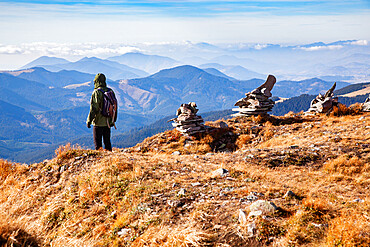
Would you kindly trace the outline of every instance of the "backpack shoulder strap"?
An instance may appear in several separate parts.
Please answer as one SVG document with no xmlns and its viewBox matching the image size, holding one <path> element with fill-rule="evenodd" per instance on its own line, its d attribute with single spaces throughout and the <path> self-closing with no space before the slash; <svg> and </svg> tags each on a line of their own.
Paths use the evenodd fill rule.
<svg viewBox="0 0 370 247">
<path fill-rule="evenodd" d="M 102 92 L 104 94 L 105 94 L 104 90 L 103 90 L 100 88 L 99 88 L 95 90 Z"/>
<path fill-rule="evenodd" d="M 99 89 L 95 89 L 103 93 L 104 94 L 112 91 L 114 93 L 112 89 L 108 88 L 107 87 L 107 91 L 102 90 L 104 89 L 98 88 Z"/>
</svg>

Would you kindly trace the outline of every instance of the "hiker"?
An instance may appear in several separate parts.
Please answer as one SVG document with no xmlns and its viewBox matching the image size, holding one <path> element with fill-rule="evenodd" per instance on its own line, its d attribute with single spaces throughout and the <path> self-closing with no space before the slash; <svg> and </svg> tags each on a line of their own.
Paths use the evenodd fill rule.
<svg viewBox="0 0 370 247">
<path fill-rule="evenodd" d="M 112 151 L 111 141 L 110 140 L 111 132 L 110 127 L 115 126 L 115 122 L 117 119 L 117 101 L 114 94 L 113 90 L 106 86 L 106 78 L 104 74 L 99 73 L 95 76 L 94 83 L 94 90 L 91 97 L 90 110 L 87 120 L 87 127 L 90 128 L 92 123 L 93 127 L 93 134 L 95 147 L 96 151 L 102 147 L 102 137 L 104 141 L 104 145 L 106 150 Z M 114 105 L 115 103 L 115 112 L 107 113 L 108 110 L 104 110 L 107 108 L 107 95 L 112 98 L 116 102 L 109 101 Z"/>
</svg>

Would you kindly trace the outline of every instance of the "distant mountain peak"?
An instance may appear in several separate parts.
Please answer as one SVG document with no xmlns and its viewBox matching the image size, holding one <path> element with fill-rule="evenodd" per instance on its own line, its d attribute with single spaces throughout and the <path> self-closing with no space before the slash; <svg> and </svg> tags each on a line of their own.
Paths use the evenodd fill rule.
<svg viewBox="0 0 370 247">
<path fill-rule="evenodd" d="M 320 46 L 326 46 L 326 44 L 322 42 L 317 42 L 313 43 L 300 46 L 302 47 L 307 47 L 305 48 Z"/>
<path fill-rule="evenodd" d="M 145 54 L 138 52 L 130 52 L 122 55 L 110 57 L 107 60 L 121 63 L 129 66 L 135 68 L 143 70 L 151 74 L 158 72 L 162 69 L 171 68 L 180 64 L 181 63 L 169 57 L 162 56 L 158 55 L 151 55 Z"/>
<path fill-rule="evenodd" d="M 51 73 L 51 72 L 42 67 L 32 67 L 30 68 L 17 70 L 11 71 L 5 71 L 5 73 L 15 76 L 20 76 L 21 79 L 23 77 L 19 75 L 26 74 L 41 73 L 45 74 L 46 73 Z"/>
<path fill-rule="evenodd" d="M 78 60 L 78 62 L 81 61 L 81 62 L 84 61 L 100 61 L 98 62 L 103 61 L 102 59 L 95 57 L 83 57 L 82 59 Z"/>
<path fill-rule="evenodd" d="M 46 56 L 42 56 L 38 58 L 25 65 L 21 67 L 21 69 L 25 69 L 35 67 L 39 67 L 42 65 L 52 65 L 69 63 L 70 61 L 67 60 L 62 58 Z"/>
<path fill-rule="evenodd" d="M 192 65 L 180 65 L 182 66 L 178 66 L 170 69 L 164 69 L 167 70 L 180 70 L 184 69 L 189 70 L 193 70 L 202 71 L 202 70 Z"/>
<path fill-rule="evenodd" d="M 206 72 L 213 75 L 226 78 L 230 80 L 234 80 L 236 79 L 225 74 L 218 70 L 219 69 L 214 68 L 210 67 L 212 68 L 208 68 L 202 69 Z"/>
<path fill-rule="evenodd" d="M 188 74 L 201 73 L 208 73 L 203 70 L 191 65 L 182 65 L 172 68 L 168 69 L 164 69 L 150 76 L 151 77 L 153 78 L 160 77 L 177 78 Z"/>
</svg>

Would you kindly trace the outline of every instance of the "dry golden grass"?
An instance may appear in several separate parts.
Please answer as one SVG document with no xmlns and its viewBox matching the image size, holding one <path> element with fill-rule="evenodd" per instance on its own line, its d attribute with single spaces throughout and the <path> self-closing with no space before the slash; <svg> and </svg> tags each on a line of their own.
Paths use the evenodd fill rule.
<svg viewBox="0 0 370 247">
<path fill-rule="evenodd" d="M 263 123 L 267 120 L 266 119 L 265 117 L 261 115 L 256 115 L 258 116 L 253 116 L 251 117 L 253 122 L 259 124 Z"/>
<path fill-rule="evenodd" d="M 331 221 L 328 230 L 325 241 L 327 246 L 345 246 L 352 247 L 363 246 L 361 247 L 369 246 L 370 240 L 370 221 L 368 211 L 366 215 L 360 213 L 356 210 L 349 210 L 344 212 L 338 217 Z"/>
<path fill-rule="evenodd" d="M 7 178 L 9 175 L 13 175 L 16 174 L 21 175 L 28 170 L 27 167 L 24 166 L 19 164 L 10 162 L 2 159 L 0 159 L 0 183 L 4 182 Z"/>
<path fill-rule="evenodd" d="M 268 121 L 263 124 L 264 128 L 263 133 L 263 135 L 265 139 L 266 140 L 272 138 L 274 134 L 273 128 L 273 124 L 270 122 Z"/>
<path fill-rule="evenodd" d="M 246 145 L 247 144 L 253 139 L 251 135 L 249 134 L 243 134 L 239 135 L 236 141 L 236 144 L 239 149 L 243 148 L 245 144 Z"/>
<path fill-rule="evenodd" d="M 363 104 L 361 103 L 356 103 L 354 104 L 349 106 L 349 107 L 351 110 L 353 114 L 353 115 L 360 114 L 361 114 L 363 106 Z"/>
<path fill-rule="evenodd" d="M 8 175 L 12 173 L 14 169 L 14 168 L 12 163 L 5 160 L 0 159 L 0 181 L 2 181 L 6 179 Z"/>
<path fill-rule="evenodd" d="M 175 130 L 165 132 L 149 138 L 132 148 L 113 152 L 86 150 L 68 145 L 58 148 L 55 159 L 27 166 L 0 161 L 0 243 L 16 246 L 17 242 L 37 246 L 352 246 L 369 246 L 369 240 L 370 132 L 370 113 L 358 115 L 301 117 L 294 115 L 283 117 L 256 117 L 252 119 L 227 119 L 228 129 L 213 128 L 209 133 L 190 138 L 183 137 Z M 239 209 L 249 212 L 250 203 L 246 198 L 252 193 L 258 195 L 258 199 L 273 201 L 279 208 L 277 213 L 266 218 L 247 219 L 256 224 L 254 236 L 250 238 L 247 226 L 238 222 Z M 219 168 L 223 168 L 229 171 L 225 176 L 218 176 L 212 172 Z M 298 196 L 290 198 L 282 198 L 287 190 L 291 190 Z M 178 149 L 182 155 L 171 154 Z"/>
<path fill-rule="evenodd" d="M 370 164 L 368 163 L 356 156 L 352 157 L 351 158 L 346 155 L 342 155 L 334 159 L 327 161 L 324 165 L 324 170 L 328 171 L 330 173 L 337 173 L 345 175 L 353 175 L 358 174 L 369 173 L 370 171 Z"/>
<path fill-rule="evenodd" d="M 192 145 L 187 148 L 187 151 L 190 153 L 205 154 L 213 151 L 212 150 L 212 149 L 210 145 L 206 143 L 201 144 L 203 143 L 197 144 L 197 143 L 193 145 Z"/>
<path fill-rule="evenodd" d="M 22 246 L 28 246 L 33 247 L 40 246 L 41 242 L 36 236 L 34 232 L 28 232 L 24 230 L 25 227 L 19 225 L 13 222 L 12 220 L 5 216 L 4 216 L 0 218 L 0 246 L 8 247 L 15 246 L 13 247 Z"/>
<path fill-rule="evenodd" d="M 176 246 L 183 247 L 192 246 L 196 247 L 203 246 L 207 245 L 208 240 L 212 239 L 212 234 L 206 233 L 201 230 L 196 226 L 192 226 L 182 225 L 169 228 L 167 227 L 154 227 L 150 229 L 133 243 L 132 246 L 164 246 L 169 247 Z"/>
</svg>

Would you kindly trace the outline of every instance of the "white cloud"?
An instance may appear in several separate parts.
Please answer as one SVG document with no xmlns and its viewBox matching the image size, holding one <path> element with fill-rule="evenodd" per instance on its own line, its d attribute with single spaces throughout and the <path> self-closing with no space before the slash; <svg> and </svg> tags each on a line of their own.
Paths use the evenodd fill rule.
<svg viewBox="0 0 370 247">
<path fill-rule="evenodd" d="M 366 46 L 368 45 L 368 41 L 366 40 L 356 40 L 354 41 L 344 42 L 342 43 L 343 45 L 325 45 L 321 46 L 303 47 L 298 47 L 298 49 L 301 49 L 307 51 L 311 51 L 328 50 L 336 50 L 341 49 L 345 46 L 344 45 L 349 45 L 349 46 L 353 45 L 360 46 Z"/>
<path fill-rule="evenodd" d="M 0 45 L 0 54 L 20 54 L 24 53 L 24 52 L 21 48 L 14 45 Z"/>
<path fill-rule="evenodd" d="M 268 45 L 266 44 L 256 44 L 254 47 L 254 49 L 259 50 L 266 48 Z"/>
<path fill-rule="evenodd" d="M 35 42 L 31 43 L 25 43 L 18 45 L 0 45 L 0 54 L 36 54 L 41 55 L 60 56 L 64 57 L 73 56 L 102 56 L 117 55 L 126 53 L 131 52 L 137 52 L 142 51 L 138 48 L 133 46 L 129 46 L 120 44 L 109 44 L 87 43 L 65 43 L 39 42 Z"/>
<path fill-rule="evenodd" d="M 305 47 L 300 47 L 300 49 L 307 51 L 311 51 L 328 50 L 337 50 L 343 48 L 343 46 L 341 45 L 331 45 L 327 46 L 321 46 Z"/>
<path fill-rule="evenodd" d="M 112 47 L 114 48 L 108 47 L 97 47 L 90 49 L 77 49 L 73 51 L 74 56 L 75 55 L 88 56 L 110 55 L 115 55 L 124 54 L 130 52 L 138 52 L 141 50 L 137 48 L 130 46 L 123 46 L 121 47 Z"/>
<path fill-rule="evenodd" d="M 366 46 L 368 45 L 368 41 L 366 40 L 358 40 L 356 41 L 348 42 L 347 44 L 353 45 L 357 45 Z"/>
</svg>

